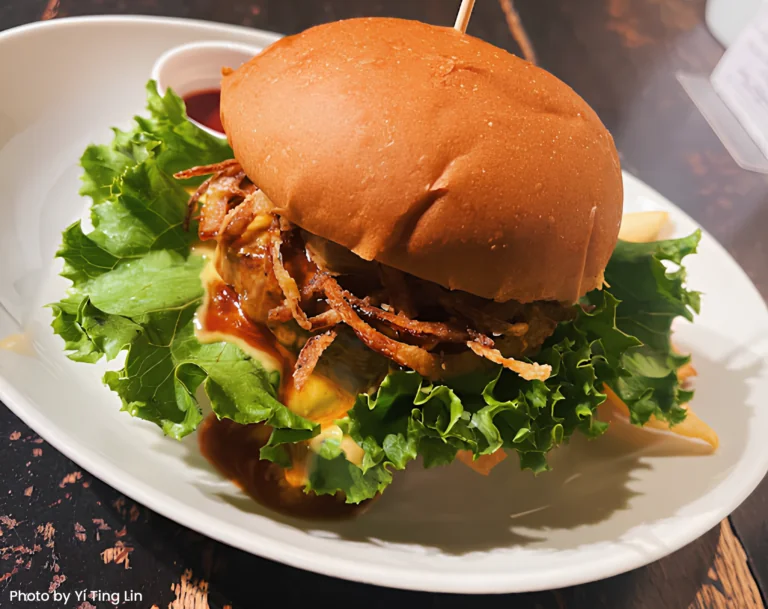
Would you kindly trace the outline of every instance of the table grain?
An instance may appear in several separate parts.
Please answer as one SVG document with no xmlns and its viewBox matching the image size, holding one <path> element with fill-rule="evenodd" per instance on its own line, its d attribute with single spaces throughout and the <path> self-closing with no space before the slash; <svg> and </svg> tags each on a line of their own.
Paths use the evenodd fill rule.
<svg viewBox="0 0 768 609">
<path fill-rule="evenodd" d="M 148 609 L 233 609 L 257 607 L 272 602 L 291 607 L 313 601 L 370 607 L 417 606 L 442 608 L 477 606 L 487 603 L 517 609 L 606 609 L 763 608 L 768 584 L 768 482 L 764 482 L 732 516 L 687 547 L 644 568 L 593 584 L 532 594 L 474 597 L 405 592 L 346 582 L 293 569 L 232 549 L 180 526 L 138 505 L 88 474 L 43 441 L 6 408 L 0 406 L 0 607 L 52 608 L 51 603 L 10 603 L 10 590 L 71 592 L 71 598 L 61 609 L 110 608 L 108 599 L 75 600 L 74 592 L 83 589 L 141 595 L 120 605 Z M 478 0 L 468 32 L 518 54 L 535 57 L 538 63 L 568 83 L 591 104 L 614 135 L 624 168 L 671 199 L 712 233 L 741 264 L 765 298 L 768 292 L 768 178 L 739 169 L 677 82 L 677 72 L 709 73 L 724 51 L 704 26 L 704 0 L 516 0 Z M 43 19 L 95 14 L 146 14 L 196 18 L 237 24 L 291 34 L 318 23 L 355 16 L 391 15 L 451 26 L 459 2 L 451 0 L 250 0 L 0 0 L 0 30 Z"/>
</svg>

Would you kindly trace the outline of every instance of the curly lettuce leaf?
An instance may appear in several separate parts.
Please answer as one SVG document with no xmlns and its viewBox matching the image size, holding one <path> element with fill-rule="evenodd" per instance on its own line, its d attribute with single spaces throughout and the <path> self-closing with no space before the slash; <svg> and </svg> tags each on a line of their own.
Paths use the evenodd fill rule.
<svg viewBox="0 0 768 609">
<path fill-rule="evenodd" d="M 340 425 L 366 451 L 361 468 L 364 473 L 372 469 L 400 470 L 420 455 L 426 467 L 451 463 L 459 450 L 467 450 L 479 457 L 504 448 L 518 453 L 522 467 L 538 473 L 547 469 L 546 453 L 566 441 L 577 428 L 592 437 L 601 434 L 607 426 L 595 418 L 595 408 L 606 399 L 597 373 L 610 359 L 616 361 L 626 349 L 639 343 L 616 328 L 614 323 L 617 301 L 606 293 L 600 306 L 559 327 L 556 334 L 536 359 L 553 367 L 553 373 L 547 381 L 526 381 L 510 371 L 495 366 L 452 383 L 432 385 L 413 371 L 400 371 L 389 374 L 375 394 L 359 396 L 354 406 Z M 354 488 L 355 495 L 364 489 Z M 598 338 L 595 329 L 603 332 Z"/>
<path fill-rule="evenodd" d="M 53 330 L 63 338 L 70 358 L 84 362 L 114 359 L 120 352 L 127 351 L 124 368 L 106 373 L 103 381 L 121 397 L 124 411 L 157 424 L 168 434 L 178 439 L 195 430 L 203 418 L 196 396 L 202 385 L 216 414 L 242 424 L 266 421 L 275 427 L 315 434 L 317 425 L 294 414 L 276 399 L 279 378 L 233 345 L 225 343 L 201 344 L 194 336 L 193 316 L 204 297 L 200 277 L 204 259 L 190 254 L 195 232 L 183 230 L 188 194 L 186 187 L 171 174 L 187 167 L 223 161 L 233 155 L 226 142 L 201 130 L 186 120 L 183 102 L 170 91 L 161 98 L 152 82 L 147 87 L 149 117 L 137 117 L 133 131 L 115 130 L 112 144 L 89 146 L 82 157 L 83 183 L 81 193 L 91 198 L 90 217 L 93 229 L 86 234 L 80 221 L 65 229 L 57 256 L 64 260 L 62 275 L 73 282 L 65 299 L 51 305 L 54 315 Z"/>
<path fill-rule="evenodd" d="M 699 230 L 687 237 L 650 243 L 619 243 L 606 269 L 605 276 L 611 293 L 620 301 L 616 316 L 616 325 L 626 334 L 636 337 L 640 344 L 628 350 L 624 355 L 615 377 L 605 381 L 629 407 L 632 423 L 644 424 L 652 415 L 671 424 L 680 423 L 685 417 L 686 411 L 682 406 L 692 398 L 692 392 L 682 389 L 678 381 L 677 370 L 689 361 L 691 357 L 675 353 L 671 346 L 671 325 L 678 316 L 692 321 L 700 306 L 700 294 L 685 287 L 686 274 L 682 262 L 685 257 L 695 252 L 701 236 Z M 587 296 L 593 303 L 596 297 L 593 293 Z"/>
</svg>

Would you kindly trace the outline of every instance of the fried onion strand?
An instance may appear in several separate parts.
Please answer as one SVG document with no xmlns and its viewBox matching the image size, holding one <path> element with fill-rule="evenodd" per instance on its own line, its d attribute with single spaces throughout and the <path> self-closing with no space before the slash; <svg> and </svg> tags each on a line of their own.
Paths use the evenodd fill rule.
<svg viewBox="0 0 768 609">
<path fill-rule="evenodd" d="M 323 288 L 330 306 L 339 313 L 342 321 L 352 329 L 361 341 L 373 350 L 387 357 L 402 366 L 410 368 L 427 378 L 435 379 L 439 374 L 441 360 L 436 356 L 419 347 L 400 342 L 390 338 L 379 332 L 362 320 L 349 302 L 345 299 L 343 290 L 336 280 L 326 275 L 323 284 Z"/>
<path fill-rule="evenodd" d="M 335 330 L 331 329 L 321 334 L 314 335 L 305 343 L 298 356 L 294 369 L 293 375 L 294 387 L 299 391 L 303 388 L 309 378 L 312 374 L 323 352 L 333 343 L 337 335 Z"/>
<path fill-rule="evenodd" d="M 466 342 L 467 346 L 478 356 L 483 357 L 516 373 L 522 378 L 529 381 L 536 380 L 545 381 L 550 377 L 552 370 L 550 365 L 524 362 L 511 358 L 506 358 L 497 350 L 482 344 L 476 340 Z"/>
<path fill-rule="evenodd" d="M 284 266 L 281 253 L 282 239 L 278 231 L 275 232 L 270 248 L 273 270 L 278 283 L 286 299 L 286 303 L 290 309 L 293 317 L 301 328 L 305 330 L 311 330 L 313 326 L 300 306 L 300 292 L 296 282 Z"/>
</svg>

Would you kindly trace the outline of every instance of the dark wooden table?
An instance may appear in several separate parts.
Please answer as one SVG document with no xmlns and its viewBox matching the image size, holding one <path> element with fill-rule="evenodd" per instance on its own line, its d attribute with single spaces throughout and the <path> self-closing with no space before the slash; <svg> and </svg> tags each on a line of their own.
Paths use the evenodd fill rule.
<svg viewBox="0 0 768 609">
<path fill-rule="evenodd" d="M 464 607 L 487 601 L 514 608 L 603 609 L 709 607 L 743 609 L 765 607 L 761 592 L 768 592 L 768 481 L 764 484 L 727 520 L 688 547 L 648 567 L 601 582 L 550 592 L 483 599 L 410 593 L 353 584 L 295 570 L 236 551 L 179 526 L 134 503 L 91 476 L 54 450 L 3 407 L 0 411 L 0 459 L 3 482 L 0 493 L 0 607 L 58 608 L 56 603 L 10 603 L 10 590 L 33 591 L 94 589 L 141 592 L 143 599 L 121 605 L 125 607 L 188 609 L 256 608 L 278 594 L 277 605 L 292 606 L 312 602 L 379 607 L 415 604 L 433 607 Z M 652 185 L 703 224 L 733 254 L 765 296 L 768 292 L 768 178 L 738 169 L 676 80 L 677 70 L 709 73 L 723 52 L 703 24 L 704 0 L 518 0 L 516 7 L 540 64 L 570 84 L 595 108 L 614 135 L 626 170 Z M 292 33 L 321 22 L 360 15 L 392 15 L 451 25 L 459 0 L 0 0 L 0 30 L 38 20 L 99 13 L 135 13 L 199 18 Z M 479 0 L 468 32 L 522 55 L 514 33 L 514 16 L 505 0 Z M 71 600 L 64 609 L 109 608 L 108 602 L 82 603 Z"/>
</svg>

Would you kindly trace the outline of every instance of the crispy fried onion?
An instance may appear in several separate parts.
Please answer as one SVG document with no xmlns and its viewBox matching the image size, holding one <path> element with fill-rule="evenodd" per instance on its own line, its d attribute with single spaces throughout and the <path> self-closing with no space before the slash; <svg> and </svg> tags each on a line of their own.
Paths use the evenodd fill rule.
<svg viewBox="0 0 768 609">
<path fill-rule="evenodd" d="M 293 317 L 300 327 L 306 330 L 312 330 L 312 324 L 305 313 L 300 306 L 301 294 L 296 282 L 287 270 L 283 264 L 281 250 L 282 242 L 282 238 L 279 231 L 279 225 L 275 224 L 271 230 L 275 230 L 270 246 L 270 251 L 272 262 L 273 270 L 278 283 L 286 299 L 286 303 Z"/>
<path fill-rule="evenodd" d="M 546 381 L 550 376 L 552 371 L 551 366 L 544 364 L 522 362 L 513 358 L 506 358 L 496 349 L 475 339 L 467 342 L 467 346 L 476 354 L 504 367 L 518 374 L 519 376 L 528 381 L 535 380 Z"/>
<path fill-rule="evenodd" d="M 333 309 L 330 309 L 326 311 L 310 318 L 309 320 L 312 326 L 313 331 L 335 326 L 342 322 L 341 317 L 337 311 Z"/>
<path fill-rule="evenodd" d="M 317 315 L 307 318 L 311 325 L 311 330 L 316 331 L 334 326 L 342 322 L 341 318 L 337 312 L 332 308 Z M 291 310 L 287 303 L 283 303 L 269 311 L 268 316 L 268 321 L 274 324 L 285 323 L 291 320 L 293 317 Z"/>
<path fill-rule="evenodd" d="M 175 173 L 177 180 L 210 175 L 189 198 L 187 226 L 199 208 L 199 235 L 201 239 L 250 243 L 252 238 L 261 246 L 239 249 L 238 255 L 248 256 L 250 251 L 263 251 L 264 274 L 285 300 L 267 312 L 267 320 L 271 327 L 294 320 L 303 330 L 312 333 L 299 353 L 293 376 L 297 390 L 305 385 L 323 353 L 336 340 L 338 324 L 346 324 L 366 346 L 402 366 L 409 368 L 430 379 L 438 379 L 445 368 L 441 344 L 450 352 L 463 344 L 479 356 L 513 371 L 526 380 L 546 380 L 551 374 L 551 366 L 525 362 L 505 356 L 495 343 L 506 353 L 521 354 L 541 344 L 556 326 L 563 311 L 516 303 L 490 304 L 459 293 L 451 292 L 383 265 L 368 266 L 341 248 L 314 236 L 306 235 L 257 201 L 260 191 L 248 178 L 237 161 L 233 159 Z M 374 286 L 365 298 L 358 297 L 340 284 L 347 277 L 367 277 L 368 282 L 377 275 L 380 289 Z M 438 307 L 438 321 L 423 321 L 416 319 L 417 314 Z M 257 209 L 266 222 L 253 228 L 252 222 Z M 252 262 L 242 268 L 254 273 Z"/>
<path fill-rule="evenodd" d="M 184 222 L 184 228 L 188 229 L 192 219 L 199 206 L 200 198 L 206 196 L 199 215 L 200 222 L 199 235 L 202 240 L 206 240 L 215 238 L 228 211 L 233 207 L 241 202 L 250 194 L 256 190 L 255 186 L 247 180 L 247 176 L 237 161 L 232 159 L 223 162 L 205 166 L 194 167 L 174 174 L 175 179 L 187 179 L 207 175 L 211 176 L 202 183 L 191 196 L 188 201 L 187 213 Z"/>
<path fill-rule="evenodd" d="M 396 331 L 420 338 L 428 336 L 436 338 L 441 342 L 454 343 L 462 343 L 470 340 L 470 335 L 467 330 L 440 322 L 424 322 L 408 318 L 405 314 L 395 314 L 371 305 L 367 301 L 348 294 L 346 298 L 360 314 L 368 318 L 384 322 Z"/>
<path fill-rule="evenodd" d="M 222 162 L 203 166 L 197 166 L 175 173 L 173 178 L 180 179 L 187 179 L 207 175 L 211 175 L 235 167 L 240 169 L 240 165 L 238 161 L 234 159 L 229 159 Z"/>
<path fill-rule="evenodd" d="M 299 392 L 312 374 L 322 353 L 328 348 L 335 339 L 337 335 L 336 331 L 332 329 L 320 334 L 315 335 L 309 338 L 299 353 L 294 369 L 293 375 L 294 385 Z"/>
<path fill-rule="evenodd" d="M 440 358 L 420 347 L 400 342 L 386 336 L 363 321 L 348 300 L 352 296 L 342 288 L 335 279 L 326 275 L 323 282 L 323 289 L 329 304 L 340 316 L 343 322 L 351 328 L 362 342 L 374 351 L 378 352 L 402 366 L 409 367 L 425 377 L 433 379 L 438 378 L 441 367 Z"/>
<path fill-rule="evenodd" d="M 330 309 L 308 319 L 314 332 L 315 331 L 336 325 L 342 321 L 336 310 Z M 323 294 L 322 284 L 323 278 L 323 273 L 316 272 L 306 284 L 300 289 L 300 301 L 305 301 L 318 294 Z M 284 323 L 290 321 L 293 317 L 292 311 L 287 301 L 268 311 L 268 321 L 272 323 Z"/>
</svg>

